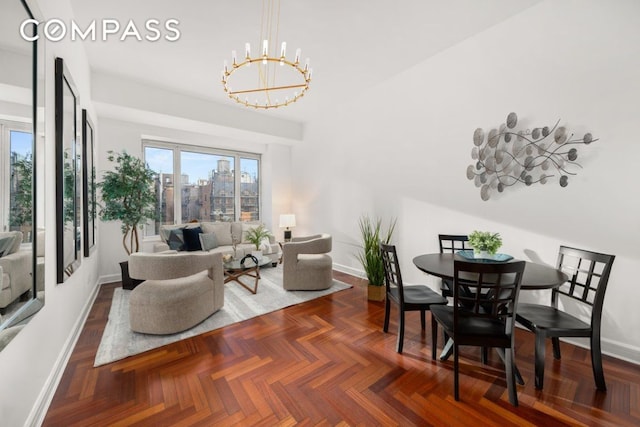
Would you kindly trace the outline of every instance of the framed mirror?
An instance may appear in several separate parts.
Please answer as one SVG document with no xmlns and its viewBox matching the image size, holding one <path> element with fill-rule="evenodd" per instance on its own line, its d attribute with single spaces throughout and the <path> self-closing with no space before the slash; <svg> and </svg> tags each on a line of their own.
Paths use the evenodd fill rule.
<svg viewBox="0 0 640 427">
<path fill-rule="evenodd" d="M 81 190 L 82 172 L 80 140 L 79 136 L 79 98 L 77 89 L 62 58 L 55 58 L 55 124 L 56 146 L 56 230 L 57 282 L 62 283 L 76 271 L 81 262 Z"/>
<path fill-rule="evenodd" d="M 44 44 L 37 41 L 39 30 L 34 24 L 21 25 L 28 19 L 37 19 L 39 15 L 23 0 L 2 0 L 2 12 L 0 18 L 0 111 L 0 352 L 44 304 L 44 201 L 42 192 L 37 191 L 38 185 L 42 185 L 44 180 L 44 123 L 44 66 Z"/>
<path fill-rule="evenodd" d="M 95 138 L 94 127 L 89 117 L 86 109 L 82 109 L 82 122 L 83 148 L 82 152 L 83 164 L 83 198 L 83 240 L 84 256 L 89 257 L 93 249 L 95 249 L 96 237 L 96 185 L 94 139 Z"/>
</svg>

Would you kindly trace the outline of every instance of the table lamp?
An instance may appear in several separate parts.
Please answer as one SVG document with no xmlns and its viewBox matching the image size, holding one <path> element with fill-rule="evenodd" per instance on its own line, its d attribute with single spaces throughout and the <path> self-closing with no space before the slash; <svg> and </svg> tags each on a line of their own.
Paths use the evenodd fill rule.
<svg viewBox="0 0 640 427">
<path fill-rule="evenodd" d="M 291 232 L 290 227 L 295 227 L 296 223 L 294 214 L 281 214 L 279 220 L 279 228 L 286 228 L 284 232 L 284 241 L 287 242 L 291 240 Z"/>
</svg>

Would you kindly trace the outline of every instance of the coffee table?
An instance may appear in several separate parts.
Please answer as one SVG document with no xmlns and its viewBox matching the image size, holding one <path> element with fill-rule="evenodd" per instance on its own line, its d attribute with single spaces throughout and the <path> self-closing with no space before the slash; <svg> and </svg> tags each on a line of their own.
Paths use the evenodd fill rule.
<svg viewBox="0 0 640 427">
<path fill-rule="evenodd" d="M 256 294 L 260 277 L 259 271 L 260 267 L 271 263 L 271 259 L 267 257 L 256 257 L 252 255 L 247 255 L 240 260 L 234 260 L 224 263 L 224 274 L 225 276 L 224 283 L 235 281 L 253 294 Z M 243 276 L 248 276 L 254 278 L 255 280 L 253 288 L 239 280 Z"/>
</svg>

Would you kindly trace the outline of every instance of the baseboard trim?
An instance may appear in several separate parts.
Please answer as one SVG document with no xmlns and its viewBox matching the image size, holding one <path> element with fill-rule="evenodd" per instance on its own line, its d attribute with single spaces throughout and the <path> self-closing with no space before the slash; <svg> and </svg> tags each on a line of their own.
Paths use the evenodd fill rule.
<svg viewBox="0 0 640 427">
<path fill-rule="evenodd" d="M 97 296 L 100 287 L 98 282 L 96 282 L 93 290 L 78 318 L 64 346 L 57 359 L 55 364 L 40 393 L 24 425 L 36 427 L 42 425 L 47 412 L 61 379 L 70 357 L 79 337 L 88 316 Z"/>
<path fill-rule="evenodd" d="M 340 272 L 347 274 L 366 279 L 366 276 L 363 270 L 355 269 L 355 268 L 339 264 L 333 263 L 333 269 Z"/>
<path fill-rule="evenodd" d="M 99 277 L 98 282 L 100 285 L 108 283 L 121 282 L 122 279 L 121 274 L 111 274 L 109 275 L 104 275 Z"/>
</svg>

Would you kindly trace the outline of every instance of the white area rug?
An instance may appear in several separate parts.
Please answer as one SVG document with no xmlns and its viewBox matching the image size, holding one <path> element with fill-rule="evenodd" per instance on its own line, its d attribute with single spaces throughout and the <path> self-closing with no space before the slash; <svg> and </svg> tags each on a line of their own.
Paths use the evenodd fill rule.
<svg viewBox="0 0 640 427">
<path fill-rule="evenodd" d="M 333 284 L 329 289 L 321 291 L 285 291 L 282 287 L 282 265 L 274 268 L 265 268 L 260 271 L 261 275 L 257 294 L 252 294 L 235 282 L 225 283 L 225 298 L 224 305 L 220 310 L 191 329 L 180 333 L 169 335 L 152 335 L 133 332 L 130 328 L 128 307 L 130 291 L 119 288 L 115 289 L 112 303 L 107 324 L 94 361 L 94 366 L 103 365 L 171 343 L 244 320 L 307 301 L 351 287 L 350 285 L 334 280 Z M 253 281 L 251 277 L 242 277 L 245 279 Z"/>
</svg>

